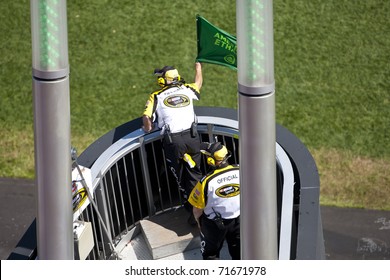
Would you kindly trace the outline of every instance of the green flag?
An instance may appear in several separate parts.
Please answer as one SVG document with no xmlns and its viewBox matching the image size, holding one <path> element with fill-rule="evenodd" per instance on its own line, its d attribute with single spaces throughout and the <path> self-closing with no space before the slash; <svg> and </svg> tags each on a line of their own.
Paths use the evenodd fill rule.
<svg viewBox="0 0 390 280">
<path fill-rule="evenodd" d="M 197 24 L 197 40 L 198 54 L 196 60 L 200 62 L 212 63 L 229 67 L 233 69 L 237 69 L 237 53 L 236 38 L 228 33 L 214 26 L 205 19 L 199 15 L 196 16 Z"/>
</svg>

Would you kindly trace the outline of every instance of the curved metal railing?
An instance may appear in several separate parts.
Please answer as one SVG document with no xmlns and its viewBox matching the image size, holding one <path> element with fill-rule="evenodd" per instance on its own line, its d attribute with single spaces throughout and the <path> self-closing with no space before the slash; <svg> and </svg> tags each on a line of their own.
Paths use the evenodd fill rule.
<svg viewBox="0 0 390 280">
<path fill-rule="evenodd" d="M 109 259 L 115 257 L 116 247 L 123 238 L 133 234 L 140 220 L 150 217 L 178 206 L 182 203 L 179 192 L 171 173 L 167 168 L 159 129 L 145 135 L 141 128 L 141 119 L 137 119 L 114 129 L 99 139 L 85 150 L 78 159 L 78 164 L 91 169 L 93 202 L 79 215 L 78 220 L 91 222 L 93 232 L 94 246 L 87 259 Z M 304 146 L 296 137 L 283 127 L 276 125 L 277 137 L 276 147 L 278 214 L 279 259 L 293 259 L 302 258 L 306 259 L 323 258 L 322 229 L 319 212 L 319 181 L 317 169 L 311 155 Z M 212 142 L 216 139 L 224 144 L 233 153 L 229 163 L 239 163 L 239 137 L 237 111 L 225 108 L 197 107 L 196 112 L 198 119 L 198 131 L 202 141 Z M 307 245 L 302 241 L 309 236 L 314 244 Z M 310 219 L 302 218 L 302 211 L 307 214 L 310 207 Z M 204 161 L 201 168 L 206 171 L 207 166 Z M 302 196 L 309 198 L 308 202 L 301 200 Z M 306 191 L 306 185 L 310 185 L 308 193 Z"/>
<path fill-rule="evenodd" d="M 161 144 L 161 138 L 159 129 L 147 134 L 138 128 L 119 139 L 105 150 L 94 162 L 91 168 L 95 198 L 103 217 L 103 221 L 96 219 L 92 208 L 88 209 L 82 218 L 88 221 L 93 220 L 95 243 L 101 246 L 95 246 L 92 258 L 109 258 L 112 251 L 107 244 L 118 244 L 123 236 L 127 235 L 136 225 L 138 221 L 175 207 L 181 204 L 179 192 L 170 173 L 167 169 L 166 163 Z M 283 223 L 279 223 L 280 233 L 282 237 L 279 245 L 281 258 L 289 259 L 290 255 L 294 184 L 294 177 L 292 165 L 283 149 L 277 144 L 278 193 L 282 195 L 278 204 L 279 214 Z M 238 123 L 237 119 L 198 113 L 198 131 L 203 141 L 222 141 L 232 153 L 231 163 L 239 163 L 238 150 Z M 107 225 L 108 233 L 105 237 L 102 227 L 102 223 Z M 206 164 L 202 164 L 203 170 Z"/>
</svg>

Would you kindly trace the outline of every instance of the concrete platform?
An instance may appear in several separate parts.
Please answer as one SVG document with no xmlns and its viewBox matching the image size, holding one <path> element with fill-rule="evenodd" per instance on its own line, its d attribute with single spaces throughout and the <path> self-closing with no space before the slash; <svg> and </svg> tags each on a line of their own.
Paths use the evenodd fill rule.
<svg viewBox="0 0 390 280">
<path fill-rule="evenodd" d="M 199 231 L 196 226 L 191 226 L 186 222 L 190 214 L 183 207 L 154 216 L 150 219 L 142 220 L 140 223 L 142 233 L 153 259 L 158 259 L 192 250 L 199 247 L 200 242 Z"/>
</svg>

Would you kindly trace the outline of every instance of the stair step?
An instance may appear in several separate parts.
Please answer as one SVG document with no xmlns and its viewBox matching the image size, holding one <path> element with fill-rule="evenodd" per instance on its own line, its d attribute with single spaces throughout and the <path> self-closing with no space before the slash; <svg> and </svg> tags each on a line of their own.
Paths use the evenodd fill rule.
<svg viewBox="0 0 390 280">
<path fill-rule="evenodd" d="M 200 244 L 199 229 L 195 226 L 190 226 L 187 221 L 189 214 L 183 207 L 165 212 L 144 220 L 140 221 L 141 229 L 148 247 L 154 260 L 184 252 L 195 248 L 199 248 Z"/>
</svg>

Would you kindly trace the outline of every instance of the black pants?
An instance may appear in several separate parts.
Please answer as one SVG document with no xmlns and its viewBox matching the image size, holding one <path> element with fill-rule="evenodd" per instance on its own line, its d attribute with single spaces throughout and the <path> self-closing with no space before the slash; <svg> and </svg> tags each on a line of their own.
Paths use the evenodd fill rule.
<svg viewBox="0 0 390 280">
<path fill-rule="evenodd" d="M 182 194 L 183 199 L 186 201 L 191 191 L 198 181 L 202 178 L 202 174 L 200 166 L 201 164 L 200 141 L 199 136 L 192 137 L 189 130 L 188 130 L 181 133 L 171 134 L 170 137 L 164 137 L 163 146 L 168 166 L 172 173 Z M 192 168 L 182 160 L 184 153 L 188 153 L 196 164 L 196 166 Z"/>
<path fill-rule="evenodd" d="M 210 260 L 219 259 L 221 250 L 224 242 L 226 240 L 228 247 L 229 253 L 233 260 L 240 260 L 240 216 L 234 219 L 224 220 L 224 224 L 223 229 L 219 226 L 213 221 L 202 215 L 201 218 L 201 249 L 202 255 L 204 260 Z"/>
</svg>

